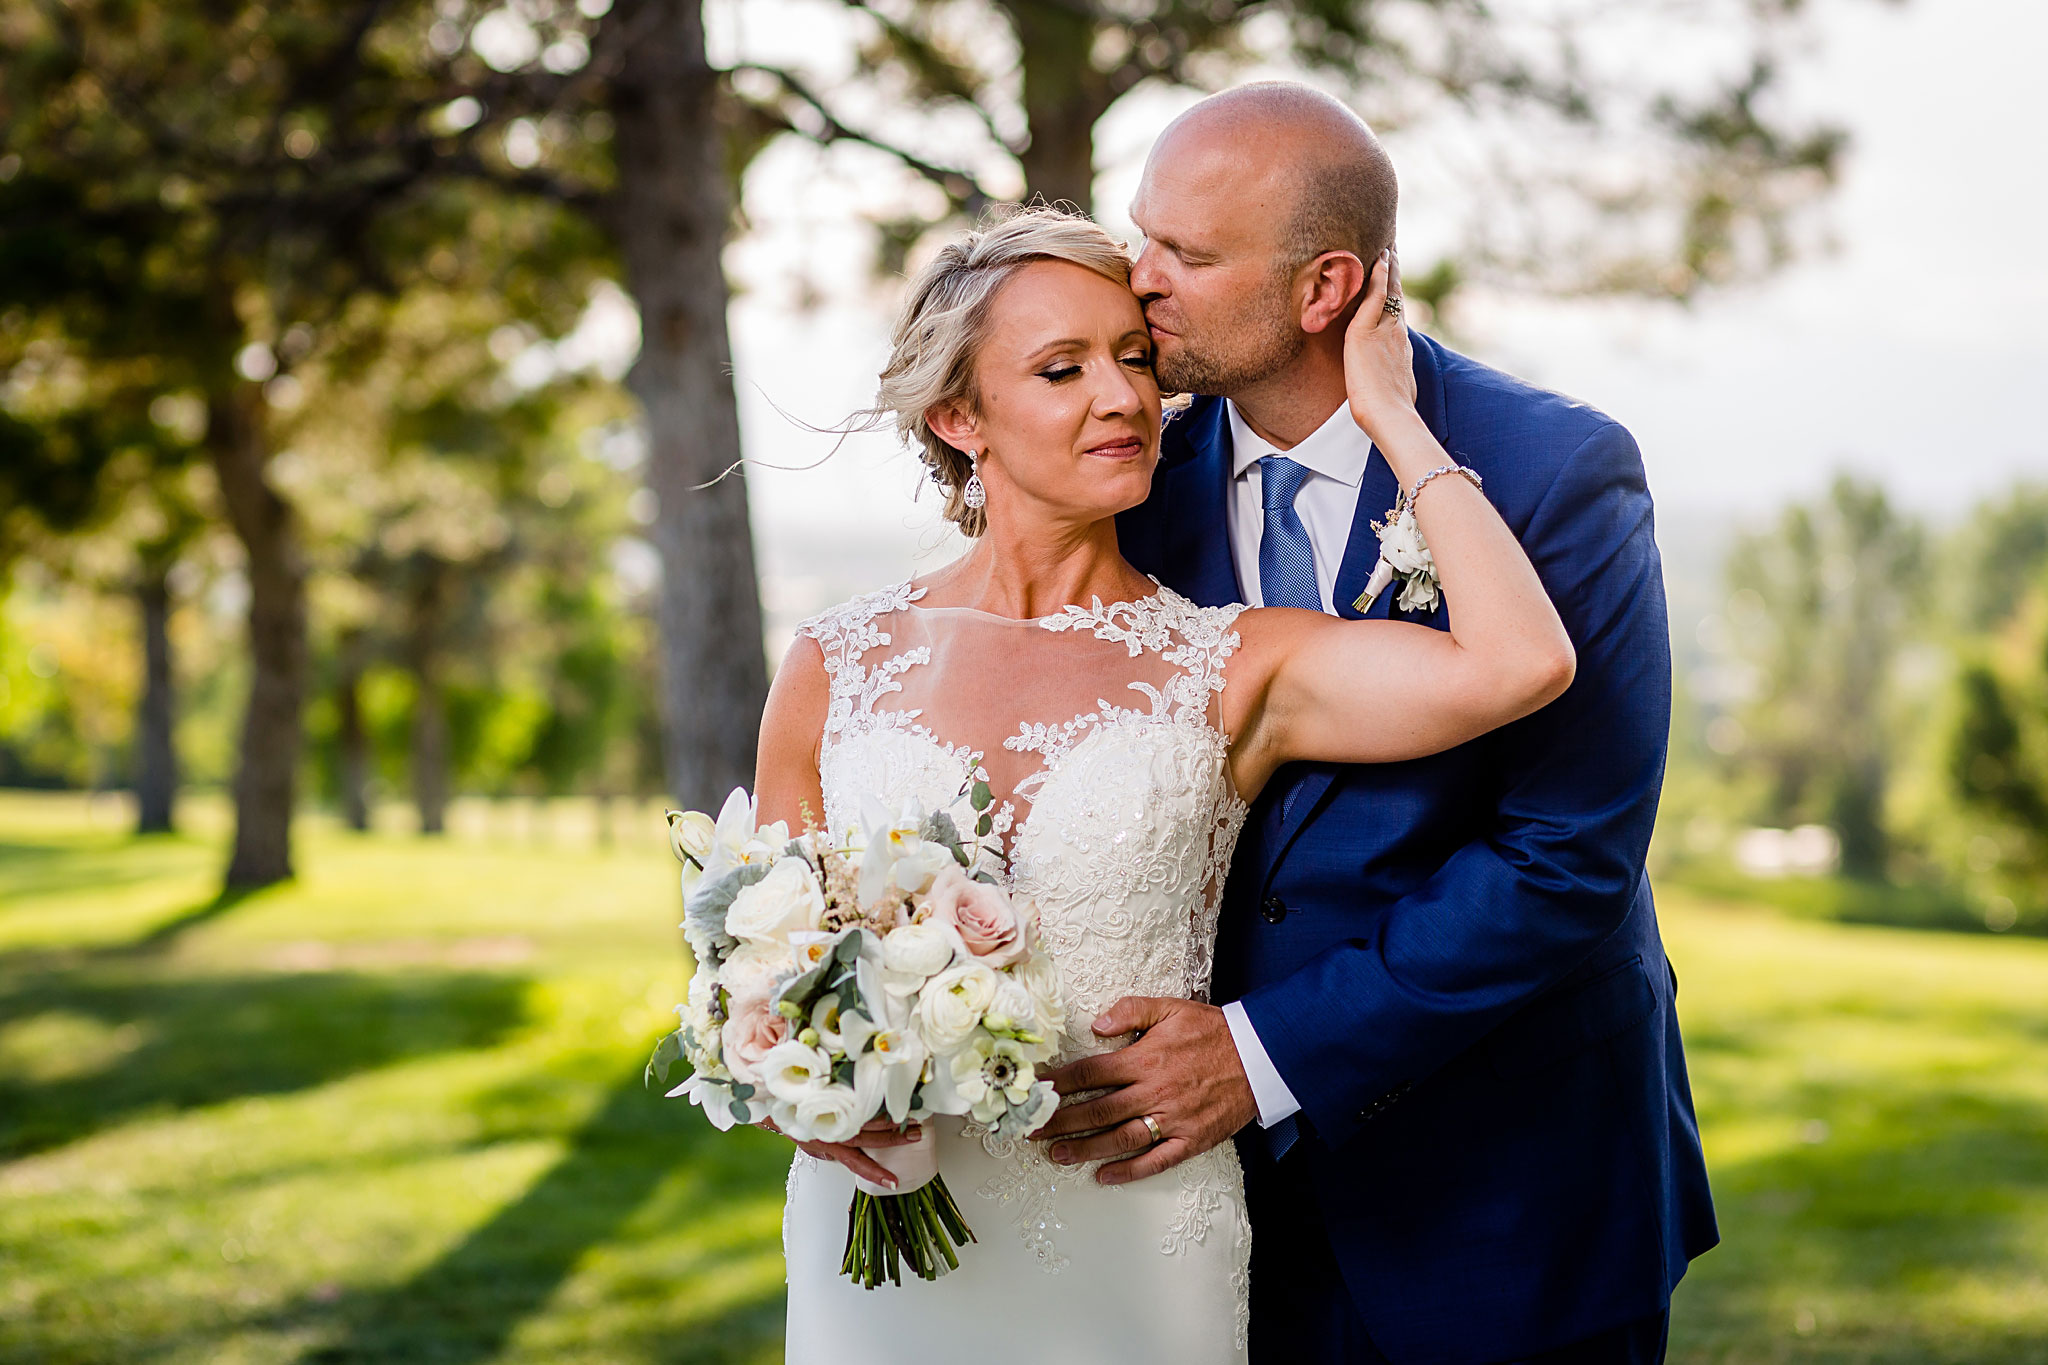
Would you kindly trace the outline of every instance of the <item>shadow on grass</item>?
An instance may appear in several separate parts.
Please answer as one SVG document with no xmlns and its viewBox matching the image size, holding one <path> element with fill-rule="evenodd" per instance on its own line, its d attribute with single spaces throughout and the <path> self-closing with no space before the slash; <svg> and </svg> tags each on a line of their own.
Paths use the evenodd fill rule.
<svg viewBox="0 0 2048 1365">
<path fill-rule="evenodd" d="M 493 1046 L 523 1022 L 526 978 L 501 973 L 425 971 L 373 975 L 355 972 L 257 973 L 168 978 L 150 972 L 148 963 L 111 957 L 55 971 L 14 960 L 0 958 L 0 1027 L 49 1025 L 55 1045 L 78 1048 L 76 1063 L 60 1055 L 37 1058 L 47 1081 L 0 1074 L 0 1160 L 62 1145 L 145 1112 L 194 1108 L 248 1095 L 281 1093 L 314 1087 L 346 1075 L 441 1051 Z"/>
<path fill-rule="evenodd" d="M 1970 1360 L 1975 1365 L 2036 1365 L 2048 1347 L 2034 1329 L 2039 1312 L 2019 1303 L 2005 1322 L 1981 1307 L 2037 1274 L 2041 1197 L 2048 1192 L 2048 1104 L 1941 1089 L 1875 1095 L 1868 1087 L 1802 1086 L 1783 1111 L 1804 1118 L 1810 1138 L 1747 1162 L 1711 1164 L 1723 1244 L 1694 1264 L 1677 1296 L 1670 1358 L 1675 1365 L 1765 1365 L 1778 1361 L 1908 1365 Z M 1943 1298 L 1952 1287 L 1971 1302 L 1963 1308 Z"/>
<path fill-rule="evenodd" d="M 209 900 L 200 902 L 171 916 L 128 945 L 127 951 L 147 953 L 164 950 L 183 934 L 213 920 L 272 887 L 257 888 L 225 888 Z"/>
<path fill-rule="evenodd" d="M 91 888 L 103 889 L 144 883 L 164 876 L 164 866 L 151 860 L 120 857 L 132 844 L 109 839 L 105 844 L 27 843 L 0 841 L 0 908 L 39 896 Z M 153 835 L 146 843 L 158 848 L 177 849 L 176 836 L 166 840 Z"/>
<path fill-rule="evenodd" d="M 526 1190 L 432 1264 L 399 1286 L 351 1294 L 332 1304 L 302 1303 L 283 1325 L 298 1327 L 323 1320 L 337 1324 L 338 1337 L 300 1357 L 308 1363 L 431 1361 L 451 1365 L 488 1360 L 502 1352 L 521 1321 L 542 1311 L 588 1249 L 612 1240 L 662 1181 L 681 1168 L 689 1170 L 698 1191 L 689 1203 L 691 1221 L 712 1227 L 726 1210 L 779 1195 L 780 1173 L 700 1123 L 679 1125 L 675 1107 L 661 1104 L 658 1090 L 645 1089 L 638 1067 L 615 1084 L 597 1110 L 575 1131 L 562 1158 Z M 656 1359 L 707 1363 L 758 1359 L 772 1350 L 783 1329 L 779 1281 L 770 1289 L 653 1346 Z M 670 1291 L 680 1298 L 690 1293 L 685 1265 Z"/>
</svg>

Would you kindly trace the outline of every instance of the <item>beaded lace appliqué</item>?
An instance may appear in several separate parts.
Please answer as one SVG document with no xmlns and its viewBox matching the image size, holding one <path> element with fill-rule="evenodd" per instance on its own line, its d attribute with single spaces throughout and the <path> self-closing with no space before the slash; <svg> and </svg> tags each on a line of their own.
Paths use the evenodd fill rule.
<svg viewBox="0 0 2048 1365">
<path fill-rule="evenodd" d="M 1201 608 L 1163 587 L 1152 597 L 1109 605 L 1073 606 L 1035 623 L 1050 633 L 1084 632 L 1125 648 L 1131 659 L 1154 654 L 1174 670 L 1163 686 L 1133 681 L 1136 704 L 1121 707 L 1099 698 L 1095 710 L 1064 720 L 1025 721 L 1001 743 L 1006 750 L 1041 755 L 1042 765 L 1015 788 L 1031 809 L 1027 819 L 1004 807 L 997 830 L 1011 830 L 1011 892 L 1036 905 L 1042 939 L 1059 966 L 1066 1002 L 1059 1061 L 1110 1049 L 1089 1024 L 1110 1002 L 1128 995 L 1207 999 L 1224 876 L 1248 809 L 1226 777 L 1229 740 L 1210 719 L 1228 659 L 1240 641 L 1233 627 L 1241 606 Z M 909 670 L 931 662 L 928 646 L 891 654 L 887 617 L 911 609 L 923 593 L 906 583 L 854 599 L 798 627 L 820 644 L 831 689 L 820 759 L 828 824 L 850 819 L 864 795 L 948 800 L 980 768 L 981 752 L 946 740 L 927 724 L 926 708 L 885 709 Z M 1059 1190 L 1092 1178 L 1097 1163 L 1069 1168 L 1053 1165 L 1039 1143 L 1002 1140 L 970 1123 L 964 1126 L 1004 1168 L 979 1191 L 1009 1208 L 1024 1241 L 1049 1272 L 1068 1264 L 1057 1246 Z M 1168 1256 L 1207 1242 L 1218 1215 L 1230 1210 L 1240 1339 L 1248 1319 L 1249 1224 L 1234 1147 L 1227 1142 L 1174 1169 L 1181 1188 L 1177 1215 L 1158 1243 Z"/>
</svg>

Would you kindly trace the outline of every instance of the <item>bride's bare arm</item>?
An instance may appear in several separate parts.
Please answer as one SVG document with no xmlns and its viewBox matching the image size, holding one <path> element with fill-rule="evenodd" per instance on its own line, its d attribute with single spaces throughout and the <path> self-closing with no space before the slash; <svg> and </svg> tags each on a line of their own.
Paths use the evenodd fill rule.
<svg viewBox="0 0 2048 1365">
<path fill-rule="evenodd" d="M 760 822 L 786 821 L 792 831 L 804 828 L 803 810 L 807 807 L 815 820 L 823 822 L 823 803 L 819 766 L 820 744 L 829 705 L 829 682 L 820 645 L 808 636 L 796 637 L 775 674 L 764 709 L 758 743 L 755 791 Z"/>
<path fill-rule="evenodd" d="M 807 636 L 796 638 L 775 675 L 763 713 L 754 790 L 760 822 L 787 821 L 792 830 L 803 828 L 806 807 L 816 821 L 824 818 L 819 762 L 820 742 L 829 706 L 829 683 L 819 645 Z M 795 1144 L 816 1159 L 836 1162 L 873 1183 L 895 1185 L 895 1176 L 862 1149 L 902 1146 L 917 1139 L 917 1124 L 901 1130 L 879 1117 L 845 1143 L 803 1142 Z M 773 1130 L 773 1123 L 764 1119 L 762 1126 Z"/>
<path fill-rule="evenodd" d="M 1263 610 L 1240 617 L 1243 648 L 1231 666 L 1239 711 L 1232 766 L 1240 791 L 1252 796 L 1287 761 L 1380 762 L 1420 757 L 1456 746 L 1541 708 L 1569 687 L 1575 667 L 1574 647 L 1524 551 L 1483 493 L 1460 475 L 1433 478 L 1414 501 L 1418 526 L 1431 550 L 1451 621 L 1449 632 L 1392 620 L 1355 622 L 1300 609 Z M 1406 489 L 1440 466 L 1455 463 L 1416 412 L 1411 347 L 1404 322 L 1383 310 L 1395 267 L 1390 255 L 1376 264 L 1364 300 L 1346 335 L 1345 364 L 1351 411 Z"/>
</svg>

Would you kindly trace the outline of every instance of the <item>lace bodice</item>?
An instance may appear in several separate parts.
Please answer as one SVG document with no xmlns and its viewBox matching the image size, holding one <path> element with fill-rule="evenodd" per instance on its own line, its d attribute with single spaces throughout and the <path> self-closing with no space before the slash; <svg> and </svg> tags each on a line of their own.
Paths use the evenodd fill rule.
<svg viewBox="0 0 2048 1365">
<path fill-rule="evenodd" d="M 799 626 L 822 649 L 831 696 L 819 757 L 828 826 L 853 823 L 869 795 L 892 805 L 915 795 L 931 808 L 946 804 L 979 778 L 996 792 L 996 832 L 1008 846 L 1011 892 L 1036 906 L 1043 938 L 1061 968 L 1068 1004 L 1062 1059 L 1104 1047 L 1088 1026 L 1101 1010 L 1125 994 L 1207 998 L 1222 878 L 1247 809 L 1230 784 L 1225 765 L 1229 740 L 1214 723 L 1240 606 L 1201 608 L 1163 587 L 1152 597 L 1020 621 L 963 608 L 921 608 L 922 591 L 905 584 L 852 600 Z"/>
<path fill-rule="evenodd" d="M 1207 998 L 1224 875 L 1246 813 L 1225 768 L 1230 738 L 1218 726 L 1225 665 L 1240 640 L 1233 627 L 1241 606 L 1199 607 L 1165 587 L 1146 598 L 1019 621 L 968 609 L 920 607 L 923 591 L 907 583 L 851 600 L 799 626 L 822 650 L 831 692 L 819 757 L 827 825 L 837 828 L 854 821 L 870 795 L 892 804 L 915 795 L 932 808 L 950 802 L 975 780 L 988 782 L 1009 860 L 1010 891 L 1035 905 L 1043 940 L 1061 971 L 1066 1005 L 1059 1061 L 1117 1045 L 1094 1037 L 1090 1023 L 1106 1007 L 1126 995 Z M 1008 1173 L 982 1192 L 1016 1205 L 1023 1233 L 1048 1269 L 1058 1269 L 1056 1190 L 1093 1173 L 1051 1165 L 1037 1146 L 983 1136 L 984 1145 Z M 1227 1143 L 1176 1169 L 1184 1189 L 1181 1220 L 1162 1232 L 1161 1249 L 1170 1253 L 1207 1235 L 1209 1217 L 1237 1179 L 1234 1156 Z"/>
</svg>

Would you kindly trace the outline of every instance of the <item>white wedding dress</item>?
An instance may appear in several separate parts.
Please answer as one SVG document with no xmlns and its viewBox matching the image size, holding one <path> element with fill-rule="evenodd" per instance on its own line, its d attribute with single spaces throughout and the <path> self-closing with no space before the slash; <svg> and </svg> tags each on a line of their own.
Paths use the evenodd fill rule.
<svg viewBox="0 0 2048 1365">
<path fill-rule="evenodd" d="M 1246 812 L 1225 771 L 1228 740 L 1216 723 L 1238 607 L 1199 608 L 1164 587 L 1148 598 L 1021 621 L 969 609 L 921 607 L 922 592 L 906 584 L 852 600 L 798 627 L 822 648 L 832 694 L 820 755 L 826 823 L 834 829 L 857 819 L 866 796 L 946 805 L 978 776 L 995 792 L 996 830 L 1010 849 L 1012 894 L 1036 904 L 1042 940 L 1061 970 L 1066 1010 L 1059 1062 L 1122 1045 L 1093 1036 L 1090 1021 L 1124 995 L 1206 998 L 1223 878 Z M 840 1274 L 852 1185 L 845 1169 L 798 1154 L 791 1169 L 784 1227 L 789 1287 L 786 1359 L 806 1365 L 892 1365 L 957 1358 L 987 1365 L 1063 1362 L 1194 1365 L 1245 1360 L 1251 1232 L 1235 1150 L 1228 1141 L 1160 1176 L 1112 1188 L 1094 1182 L 1094 1166 L 1056 1167 L 1037 1143 L 1000 1140 L 965 1119 L 936 1119 L 940 1170 L 977 1237 L 946 1277 L 863 1290 Z"/>
</svg>

